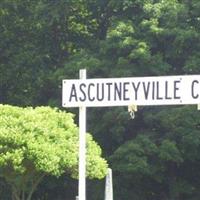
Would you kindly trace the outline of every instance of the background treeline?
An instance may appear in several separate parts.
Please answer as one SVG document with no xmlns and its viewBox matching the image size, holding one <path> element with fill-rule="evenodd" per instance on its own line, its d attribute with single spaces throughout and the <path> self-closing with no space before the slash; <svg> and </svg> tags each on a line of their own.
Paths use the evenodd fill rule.
<svg viewBox="0 0 200 200">
<path fill-rule="evenodd" d="M 119 77 L 152 76 L 184 74 L 198 74 L 200 70 L 200 0 L 194 0 L 58 0 L 40 0 L 36 1 L 26 0 L 1 0 L 0 5 L 0 103 L 23 106 L 30 106 L 47 105 L 61 107 L 61 79 L 66 78 L 78 78 L 78 72 L 82 67 L 87 69 L 89 78 L 102 77 Z M 134 120 L 130 120 L 126 107 L 110 108 L 88 108 L 88 129 L 102 148 L 104 154 L 113 170 L 114 188 L 114 200 L 200 200 L 200 115 L 195 106 L 161 107 L 140 107 Z M 77 193 L 77 181 L 69 179 L 66 175 L 58 179 L 51 177 L 45 179 L 35 195 L 35 199 L 46 200 L 72 200 Z M 103 200 L 104 182 L 94 181 L 88 181 L 88 200 Z M 9 187 L 2 179 L 0 185 L 0 199 L 4 200 L 8 199 Z M 72 112 L 77 113 L 78 109 L 68 109 Z"/>
</svg>

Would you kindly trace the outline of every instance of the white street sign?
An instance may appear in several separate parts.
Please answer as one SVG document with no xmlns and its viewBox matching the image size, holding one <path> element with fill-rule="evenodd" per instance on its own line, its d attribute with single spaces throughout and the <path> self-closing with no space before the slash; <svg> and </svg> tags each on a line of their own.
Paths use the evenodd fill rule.
<svg viewBox="0 0 200 200">
<path fill-rule="evenodd" d="M 149 77 L 123 78 L 119 78 L 85 79 L 86 80 L 77 79 L 63 80 L 63 86 L 62 99 L 63 107 L 78 107 L 82 106 L 91 107 L 116 106 L 126 106 L 132 104 L 139 105 L 167 105 L 190 104 L 200 104 L 200 75 L 184 75 L 182 76 L 169 76 Z"/>
</svg>

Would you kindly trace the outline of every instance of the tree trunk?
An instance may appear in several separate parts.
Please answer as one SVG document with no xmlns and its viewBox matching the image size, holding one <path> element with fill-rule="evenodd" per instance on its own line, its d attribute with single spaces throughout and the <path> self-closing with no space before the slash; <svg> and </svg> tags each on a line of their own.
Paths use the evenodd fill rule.
<svg viewBox="0 0 200 200">
<path fill-rule="evenodd" d="M 39 184 L 44 177 L 46 175 L 44 174 L 42 175 L 37 179 L 36 180 L 33 184 L 33 185 L 30 192 L 29 192 L 28 196 L 26 200 L 31 200 L 33 194 Z"/>
<path fill-rule="evenodd" d="M 19 188 L 19 190 L 16 186 L 12 185 L 12 200 L 31 200 L 32 198 L 32 196 L 37 187 L 43 178 L 44 178 L 45 174 L 44 174 L 40 176 L 34 181 L 33 181 L 30 191 L 27 191 L 27 194 L 26 192 L 26 188 Z"/>
<path fill-rule="evenodd" d="M 170 165 L 169 176 L 168 180 L 169 186 L 169 199 L 172 200 L 179 200 L 179 191 L 176 191 L 176 186 L 175 188 L 177 181 L 177 177 L 176 170 L 177 172 L 177 167 L 175 163 L 171 163 Z"/>
<path fill-rule="evenodd" d="M 20 200 L 19 194 L 16 188 L 14 187 L 16 186 L 12 186 L 12 200 Z"/>
</svg>

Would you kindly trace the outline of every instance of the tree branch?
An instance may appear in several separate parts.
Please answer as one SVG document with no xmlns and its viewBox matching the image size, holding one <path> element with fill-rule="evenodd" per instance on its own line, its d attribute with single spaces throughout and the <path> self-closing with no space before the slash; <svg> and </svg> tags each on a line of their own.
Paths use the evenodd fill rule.
<svg viewBox="0 0 200 200">
<path fill-rule="evenodd" d="M 33 192 L 34 192 L 38 185 L 44 177 L 45 175 L 46 174 L 42 174 L 38 179 L 37 178 L 31 189 L 28 195 L 27 200 L 31 200 Z"/>
</svg>

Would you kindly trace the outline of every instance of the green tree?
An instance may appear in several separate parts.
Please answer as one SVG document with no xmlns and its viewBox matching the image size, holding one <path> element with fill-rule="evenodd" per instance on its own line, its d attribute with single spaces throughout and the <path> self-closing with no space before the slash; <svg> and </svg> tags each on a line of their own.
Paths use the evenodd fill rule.
<svg viewBox="0 0 200 200">
<path fill-rule="evenodd" d="M 162 199 L 172 200 L 170 199 L 182 200 L 193 199 L 195 200 L 199 198 L 199 162 L 200 137 L 199 136 L 199 111 L 190 106 L 182 106 L 184 107 L 172 108 L 173 109 L 165 108 L 159 109 L 159 112 L 157 111 L 146 112 L 144 118 L 143 125 L 143 129 L 134 139 L 130 140 L 119 147 L 110 158 L 110 161 L 116 177 L 115 181 L 116 196 L 120 199 L 130 198 L 139 199 L 144 199 L 148 200 L 153 199 L 157 200 Z M 123 191 L 119 189 L 123 187 Z"/>
<path fill-rule="evenodd" d="M 1 32 L 0 37 L 0 57 L 1 61 L 0 68 L 1 73 L 0 76 L 0 101 L 3 103 L 19 105 L 42 105 L 54 102 L 49 99 L 53 96 L 59 97 L 57 92 L 59 84 L 52 76 L 57 69 L 62 68 L 68 57 L 84 46 L 86 46 L 91 37 L 93 37 L 93 32 L 96 28 L 96 20 L 92 17 L 90 12 L 87 8 L 87 1 L 83 0 L 70 0 L 68 1 L 62 0 L 58 2 L 42 0 L 43 1 L 12 1 L 2 0 L 0 3 L 0 28 Z"/>
<path fill-rule="evenodd" d="M 78 171 L 78 128 L 74 123 L 72 114 L 59 111 L 48 107 L 26 108 L 15 107 L 6 105 L 0 105 L 0 176 L 5 179 L 7 183 L 11 186 L 13 200 L 30 200 L 38 185 L 45 176 L 53 175 L 58 177 L 64 173 L 66 173 L 70 176 L 76 178 Z M 101 149 L 94 141 L 91 136 L 92 135 L 87 134 L 87 174 L 89 178 L 101 178 L 105 177 L 107 165 L 105 160 L 101 156 Z"/>
<path fill-rule="evenodd" d="M 88 77 L 94 77 L 151 76 L 183 74 L 198 74 L 200 70 L 199 66 L 200 62 L 200 21 L 199 14 L 200 4 L 199 0 L 76 0 L 62 0 L 58 2 L 49 0 L 31 1 L 11 1 L 1 0 L 0 5 L 0 26 L 1 30 L 0 39 L 0 102 L 22 105 L 53 105 L 60 106 L 61 80 L 65 78 L 77 78 L 79 68 L 88 68 Z M 95 139 L 103 148 L 105 156 L 113 158 L 109 160 L 113 167 L 117 182 L 116 185 L 121 187 L 114 190 L 117 194 L 116 198 L 126 199 L 130 198 L 147 199 L 199 199 L 199 167 L 198 154 L 199 150 L 198 123 L 194 124 L 193 118 L 198 118 L 198 114 L 191 107 L 179 109 L 173 108 L 164 110 L 160 107 L 141 108 L 133 121 L 129 119 L 127 108 L 88 108 L 88 128 L 93 134 Z M 141 173 L 137 164 L 131 163 L 130 168 L 130 174 L 126 175 L 126 163 L 131 157 L 140 163 L 146 173 Z M 152 151 L 150 155 L 143 151 L 143 142 L 146 141 L 146 145 L 155 145 L 157 151 Z M 120 153 L 121 150 L 126 151 L 130 158 Z M 119 171 L 118 165 L 123 166 Z M 134 189 L 130 186 L 137 185 Z"/>
</svg>

